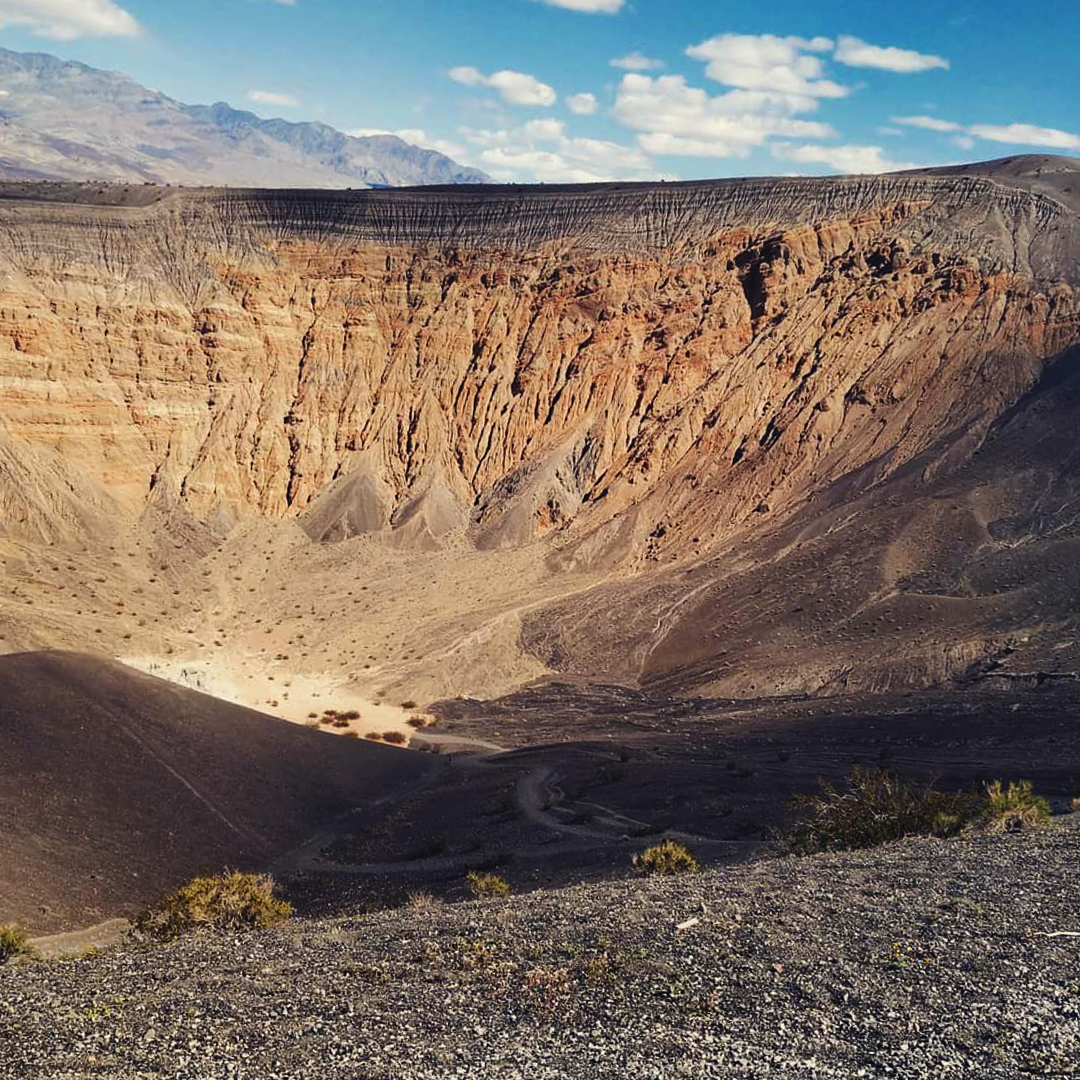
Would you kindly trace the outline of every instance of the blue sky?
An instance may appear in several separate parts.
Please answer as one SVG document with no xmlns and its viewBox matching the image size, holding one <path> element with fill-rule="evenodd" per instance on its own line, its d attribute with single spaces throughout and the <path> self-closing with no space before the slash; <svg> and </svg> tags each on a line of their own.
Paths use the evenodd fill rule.
<svg viewBox="0 0 1080 1080">
<path fill-rule="evenodd" d="M 115 70 L 185 102 L 227 101 L 266 116 L 320 120 L 349 132 L 393 131 L 505 180 L 556 181 L 875 171 L 1040 151 L 1080 155 L 1080 1 L 983 0 L 876 2 L 872 0 L 772 0 L 767 4 L 710 0 L 97 0 L 0 0 L 0 45 L 19 50 L 39 50 Z"/>
</svg>

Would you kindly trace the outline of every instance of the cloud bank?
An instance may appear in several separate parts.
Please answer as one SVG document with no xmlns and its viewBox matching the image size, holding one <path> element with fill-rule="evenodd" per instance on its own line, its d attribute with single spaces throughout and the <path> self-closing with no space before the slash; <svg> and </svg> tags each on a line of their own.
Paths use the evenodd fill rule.
<svg viewBox="0 0 1080 1080">
<path fill-rule="evenodd" d="M 0 0 L 0 29 L 10 26 L 23 27 L 40 36 L 61 40 L 71 40 L 84 36 L 101 36 L 136 37 L 142 33 L 140 25 L 132 15 L 111 0 Z"/>
</svg>

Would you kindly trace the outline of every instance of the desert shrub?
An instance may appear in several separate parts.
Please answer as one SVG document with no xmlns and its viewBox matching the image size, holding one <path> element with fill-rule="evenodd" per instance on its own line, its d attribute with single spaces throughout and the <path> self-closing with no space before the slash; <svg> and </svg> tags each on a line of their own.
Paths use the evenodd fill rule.
<svg viewBox="0 0 1080 1080">
<path fill-rule="evenodd" d="M 400 707 L 404 710 L 414 710 L 417 706 L 417 702 L 413 700 L 407 700 L 400 703 Z"/>
<path fill-rule="evenodd" d="M 533 1010 L 550 1017 L 561 1013 L 574 992 L 574 984 L 567 968 L 536 967 L 525 973 L 522 987 L 524 1000 Z"/>
<path fill-rule="evenodd" d="M 1039 826 L 1048 822 L 1050 818 L 1050 807 L 1048 801 L 1034 794 L 1030 781 L 1010 782 L 1006 788 L 1000 780 L 995 780 L 986 786 L 986 801 L 985 816 L 988 826 L 996 831 L 1018 831 L 1024 828 Z"/>
<path fill-rule="evenodd" d="M 436 910 L 443 906 L 443 901 L 439 898 L 428 892 L 424 891 L 418 891 L 409 894 L 406 905 L 410 910 L 419 912 Z"/>
<path fill-rule="evenodd" d="M 359 732 L 352 730 L 347 730 L 342 733 L 342 737 L 359 739 L 361 737 Z"/>
<path fill-rule="evenodd" d="M 31 951 L 26 934 L 18 927 L 14 925 L 0 925 L 0 964 L 4 964 L 9 960 L 17 956 L 29 954 Z"/>
<path fill-rule="evenodd" d="M 421 715 L 413 715 L 407 719 L 406 723 L 411 727 L 415 729 L 424 729 L 427 725 L 427 719 Z"/>
<path fill-rule="evenodd" d="M 475 898 L 497 898 L 507 896 L 510 891 L 510 886 L 505 880 L 494 874 L 487 872 L 470 871 L 466 879 L 470 890 Z"/>
<path fill-rule="evenodd" d="M 229 871 L 212 877 L 196 877 L 176 891 L 166 895 L 154 906 L 137 916 L 132 923 L 138 934 L 161 941 L 171 941 L 188 932 L 203 928 L 208 928 L 232 932 L 244 930 L 269 928 L 290 918 L 292 906 L 274 896 L 275 883 L 270 876 Z"/>
<path fill-rule="evenodd" d="M 1073 798 L 1070 805 L 1073 812 L 1080 812 L 1080 796 L 1078 796 Z"/>
<path fill-rule="evenodd" d="M 405 733 L 398 731 L 389 731 L 384 733 L 382 737 L 384 742 L 394 745 L 403 745 L 407 743 L 408 737 Z"/>
<path fill-rule="evenodd" d="M 338 715 L 332 719 L 331 726 L 336 729 L 347 729 L 350 725 L 350 720 L 343 715 Z"/>
<path fill-rule="evenodd" d="M 352 721 L 359 720 L 361 717 L 360 711 L 353 709 L 338 714 L 339 718 L 343 718 L 347 721 Z"/>
<path fill-rule="evenodd" d="M 801 816 L 785 842 L 789 849 L 801 853 L 866 848 L 914 835 L 950 836 L 982 817 L 985 800 L 976 795 L 939 792 L 931 784 L 921 785 L 881 768 L 856 767 L 850 773 L 842 790 L 825 780 L 820 781 L 820 793 L 810 796 L 797 796 L 793 804 Z"/>
<path fill-rule="evenodd" d="M 683 844 L 670 840 L 665 840 L 660 843 L 650 847 L 633 858 L 633 868 L 640 873 L 670 876 L 685 873 L 696 872 L 700 867 L 693 853 Z"/>
<path fill-rule="evenodd" d="M 464 971 L 479 971 L 491 967 L 496 961 L 496 954 L 492 947 L 482 940 L 475 940 L 465 939 L 458 942 L 455 949 L 458 966 Z"/>
<path fill-rule="evenodd" d="M 381 741 L 383 737 L 382 733 L 374 731 L 369 732 L 365 733 L 364 738 L 372 741 Z"/>
</svg>

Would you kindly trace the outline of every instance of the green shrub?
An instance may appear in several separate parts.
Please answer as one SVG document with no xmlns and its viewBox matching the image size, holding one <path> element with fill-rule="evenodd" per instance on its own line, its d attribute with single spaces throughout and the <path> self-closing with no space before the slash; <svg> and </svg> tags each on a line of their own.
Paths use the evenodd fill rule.
<svg viewBox="0 0 1080 1080">
<path fill-rule="evenodd" d="M 510 886 L 505 880 L 494 874 L 487 872 L 470 871 L 467 877 L 467 883 L 474 897 L 479 898 L 495 898 L 507 896 L 510 891 Z"/>
<path fill-rule="evenodd" d="M 866 848 L 914 835 L 951 836 L 982 816 L 985 801 L 976 796 L 935 791 L 931 784 L 921 785 L 905 779 L 885 769 L 856 767 L 850 772 L 843 790 L 839 790 L 826 780 L 820 781 L 820 792 L 812 796 L 797 796 L 793 804 L 801 816 L 785 842 L 788 849 L 799 853 Z"/>
<path fill-rule="evenodd" d="M 288 919 L 292 913 L 292 906 L 274 896 L 275 883 L 269 876 L 230 871 L 214 877 L 197 877 L 176 891 L 166 895 L 153 907 L 145 911 L 132 921 L 137 933 L 161 941 L 171 941 L 188 932 L 203 928 L 209 928 L 232 932 L 244 930 L 269 928 Z"/>
<path fill-rule="evenodd" d="M 17 956 L 30 954 L 32 951 L 25 933 L 18 927 L 14 925 L 0 925 L 0 964 L 4 964 L 9 960 Z"/>
<path fill-rule="evenodd" d="M 1034 794 L 1030 781 L 1018 781 L 1005 787 L 999 779 L 987 785 L 985 817 L 989 827 L 997 831 L 1014 831 L 1046 824 L 1050 818 L 1050 806 L 1046 800 Z"/>
<path fill-rule="evenodd" d="M 1028 780 L 1004 784 L 1000 781 L 989 782 L 981 794 L 940 792 L 930 784 L 922 785 L 880 768 L 856 768 L 852 770 L 842 791 L 823 779 L 819 795 L 796 797 L 795 806 L 801 815 L 785 843 L 790 850 L 802 853 L 871 847 L 913 835 L 948 837 L 979 823 L 995 831 L 1013 831 L 1046 823 L 1051 816 L 1048 801 L 1035 795 Z"/>
<path fill-rule="evenodd" d="M 670 840 L 664 841 L 647 849 L 633 858 L 633 867 L 640 873 L 669 876 L 698 871 L 699 865 L 693 853 L 683 844 Z"/>
</svg>

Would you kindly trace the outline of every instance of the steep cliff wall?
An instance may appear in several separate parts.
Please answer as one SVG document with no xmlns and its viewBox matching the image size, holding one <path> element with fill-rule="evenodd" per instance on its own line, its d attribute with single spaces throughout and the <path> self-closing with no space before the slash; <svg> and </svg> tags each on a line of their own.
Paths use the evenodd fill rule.
<svg viewBox="0 0 1080 1080">
<path fill-rule="evenodd" d="M 754 180 L 689 184 L 357 193 L 7 187 L 0 202 L 0 419 L 8 450 L 7 532 L 20 525 L 43 537 L 53 504 L 81 529 L 115 514 L 133 522 L 146 506 L 224 523 L 253 518 L 296 519 L 315 542 L 371 533 L 403 549 L 517 550 L 544 541 L 530 558 L 554 575 L 646 572 L 669 563 L 689 564 L 770 531 L 826 491 L 858 494 L 916 462 L 925 480 L 948 474 L 970 458 L 992 423 L 1037 381 L 1046 363 L 1080 341 L 1080 166 L 1065 159 L 1027 159 L 956 172 L 829 180 Z M 559 648 L 535 645 L 546 666 L 560 668 Z M 644 660 L 636 652 L 619 677 L 635 678 Z"/>
<path fill-rule="evenodd" d="M 527 485 L 529 468 L 560 456 L 558 467 L 533 496 L 536 532 L 578 516 L 582 502 L 606 502 L 612 514 L 637 501 L 690 454 L 695 472 L 730 474 L 731 517 L 887 455 L 892 465 L 983 413 L 992 417 L 1030 384 L 1042 362 L 1076 337 L 1076 217 L 1047 197 L 978 177 L 744 182 L 599 188 L 392 193 L 182 192 L 141 208 L 0 203 L 0 386 L 5 424 L 14 437 L 58 449 L 130 499 L 181 500 L 201 515 L 215 508 L 295 516 L 330 482 L 362 468 L 377 490 L 386 518 L 433 485 L 465 509 L 512 477 L 515 491 Z M 516 521 L 508 536 L 528 538 Z"/>
</svg>

